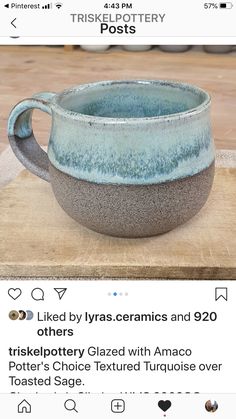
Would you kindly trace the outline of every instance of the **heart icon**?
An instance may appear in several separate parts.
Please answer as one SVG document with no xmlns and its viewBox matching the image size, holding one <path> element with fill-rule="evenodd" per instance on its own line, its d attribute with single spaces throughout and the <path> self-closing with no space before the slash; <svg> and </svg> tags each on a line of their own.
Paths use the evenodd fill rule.
<svg viewBox="0 0 236 419">
<path fill-rule="evenodd" d="M 20 288 L 10 288 L 8 291 L 8 295 L 13 299 L 15 300 L 19 298 L 21 296 L 22 292 Z"/>
<path fill-rule="evenodd" d="M 163 401 L 165 400 L 160 400 L 158 403 L 159 408 L 163 411 L 166 412 L 171 406 L 171 401 L 167 400 Z"/>
</svg>

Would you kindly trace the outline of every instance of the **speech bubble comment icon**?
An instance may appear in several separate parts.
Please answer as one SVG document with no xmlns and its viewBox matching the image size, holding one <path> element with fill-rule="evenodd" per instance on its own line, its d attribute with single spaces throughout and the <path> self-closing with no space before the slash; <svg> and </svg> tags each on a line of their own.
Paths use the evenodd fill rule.
<svg viewBox="0 0 236 419">
<path fill-rule="evenodd" d="M 44 301 L 44 291 L 40 288 L 34 288 L 31 293 L 32 298 L 36 301 Z"/>
</svg>

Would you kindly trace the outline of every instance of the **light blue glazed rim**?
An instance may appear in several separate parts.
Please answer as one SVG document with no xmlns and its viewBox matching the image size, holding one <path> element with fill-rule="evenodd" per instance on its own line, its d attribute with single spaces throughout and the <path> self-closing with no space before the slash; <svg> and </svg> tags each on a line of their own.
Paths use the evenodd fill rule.
<svg viewBox="0 0 236 419">
<path fill-rule="evenodd" d="M 98 124 L 143 124 L 158 121 L 158 123 L 182 119 L 194 116 L 202 112 L 210 106 L 211 102 L 211 97 L 206 91 L 196 86 L 191 84 L 168 80 L 111 80 L 80 85 L 75 86 L 69 89 L 66 89 L 60 93 L 56 94 L 51 100 L 52 109 L 57 113 L 65 117 L 67 116 L 78 121 L 91 122 Z M 122 84 L 137 85 L 147 85 L 166 86 L 181 89 L 184 91 L 188 91 L 198 96 L 201 94 L 204 98 L 201 104 L 195 107 L 182 112 L 152 117 L 128 118 L 119 118 L 107 117 L 92 115 L 88 115 L 81 113 L 71 111 L 60 104 L 61 100 L 68 95 L 75 94 L 96 88 L 96 87 L 122 85 Z"/>
<path fill-rule="evenodd" d="M 158 80 L 127 80 L 105 81 L 76 86 L 65 90 L 60 93 L 43 92 L 21 102 L 14 107 L 9 117 L 8 128 L 8 133 L 12 148 L 19 160 L 30 170 L 44 179 L 50 181 L 50 176 L 48 170 L 48 158 L 59 170 L 76 178 L 98 183 L 115 184 L 136 184 L 140 185 L 161 183 L 194 175 L 209 166 L 214 161 L 214 145 L 211 132 L 211 125 L 209 111 L 211 101 L 210 94 L 198 87 L 190 84 L 174 81 Z M 113 87 L 116 92 L 116 86 L 127 86 L 142 87 L 145 96 L 145 85 L 152 88 L 165 87 L 170 91 L 176 89 L 176 101 L 184 95 L 191 95 L 200 100 L 189 103 L 189 109 L 177 113 L 143 117 L 115 117 L 92 115 L 71 111 L 66 99 L 69 95 L 77 97 L 88 92 L 93 96 L 93 90 L 98 97 L 104 86 L 109 93 L 109 87 Z M 51 136 L 49 141 L 48 154 L 41 150 L 34 137 L 31 122 L 32 111 L 34 108 L 42 110 L 53 116 Z M 69 145 L 64 143 L 64 124 L 74 121 L 71 131 L 72 137 L 77 135 L 77 124 L 82 128 L 78 139 Z M 124 152 L 120 153 L 119 146 L 115 155 L 112 140 L 116 138 L 115 144 L 119 143 L 122 132 L 127 128 L 131 130 L 131 141 L 125 143 Z M 62 156 L 68 151 L 65 163 L 60 163 L 58 159 L 58 150 L 53 150 L 53 138 L 52 133 L 54 128 L 58 129 L 59 145 Z M 156 136 L 159 127 L 161 132 L 166 130 L 170 138 L 170 143 L 159 140 L 159 149 L 156 140 Z M 111 141 L 105 141 L 100 147 L 100 138 L 105 128 Z M 146 154 L 146 141 L 143 145 L 143 136 L 149 132 L 150 145 Z M 183 137 L 183 132 L 188 128 L 191 138 Z M 91 125 L 95 128 L 96 135 L 93 143 Z M 88 144 L 82 140 L 86 134 L 90 140 Z M 133 150 L 133 143 L 141 145 L 137 150 Z M 81 148 L 79 158 L 74 158 L 79 148 Z M 30 138 L 22 143 L 18 138 Z M 146 171 L 143 170 L 143 157 L 145 162 Z M 182 148 L 177 145 L 178 140 L 182 144 Z M 180 168 L 179 161 L 184 162 Z M 130 165 L 130 152 L 132 160 Z M 34 152 L 35 158 L 31 159 Z M 106 164 L 111 161 L 111 166 Z M 174 140 L 172 145 L 172 136 Z"/>
</svg>

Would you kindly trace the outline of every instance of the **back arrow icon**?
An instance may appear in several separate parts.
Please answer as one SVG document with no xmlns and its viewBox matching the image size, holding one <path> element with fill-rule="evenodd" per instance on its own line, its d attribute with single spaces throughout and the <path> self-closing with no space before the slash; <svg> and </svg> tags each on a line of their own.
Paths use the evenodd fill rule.
<svg viewBox="0 0 236 419">
<path fill-rule="evenodd" d="M 15 24 L 14 23 L 16 20 L 16 18 L 11 21 L 11 25 L 15 27 L 16 28 Z"/>
</svg>

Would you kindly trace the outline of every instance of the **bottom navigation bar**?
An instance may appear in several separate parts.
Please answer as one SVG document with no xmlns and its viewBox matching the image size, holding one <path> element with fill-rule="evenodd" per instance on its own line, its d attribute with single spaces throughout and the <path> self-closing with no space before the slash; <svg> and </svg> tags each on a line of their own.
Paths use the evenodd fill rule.
<svg viewBox="0 0 236 419">
<path fill-rule="evenodd" d="M 126 419 L 142 419 L 148 415 L 148 419 L 156 419 L 166 417 L 178 419 L 200 419 L 209 417 L 209 413 L 215 413 L 217 419 L 235 419 L 235 413 L 234 409 L 236 398 L 236 394 L 178 394 L 166 393 L 144 394 L 75 394 L 0 394 L 0 404 L 1 416 L 5 419 L 10 419 L 20 417 L 23 415 L 32 419 L 41 419 L 43 415 L 53 415 L 59 419 L 63 419 L 67 417 L 80 417 L 84 419 L 90 419 L 96 415 L 104 419 L 113 418 L 115 414 L 119 414 Z"/>
</svg>

